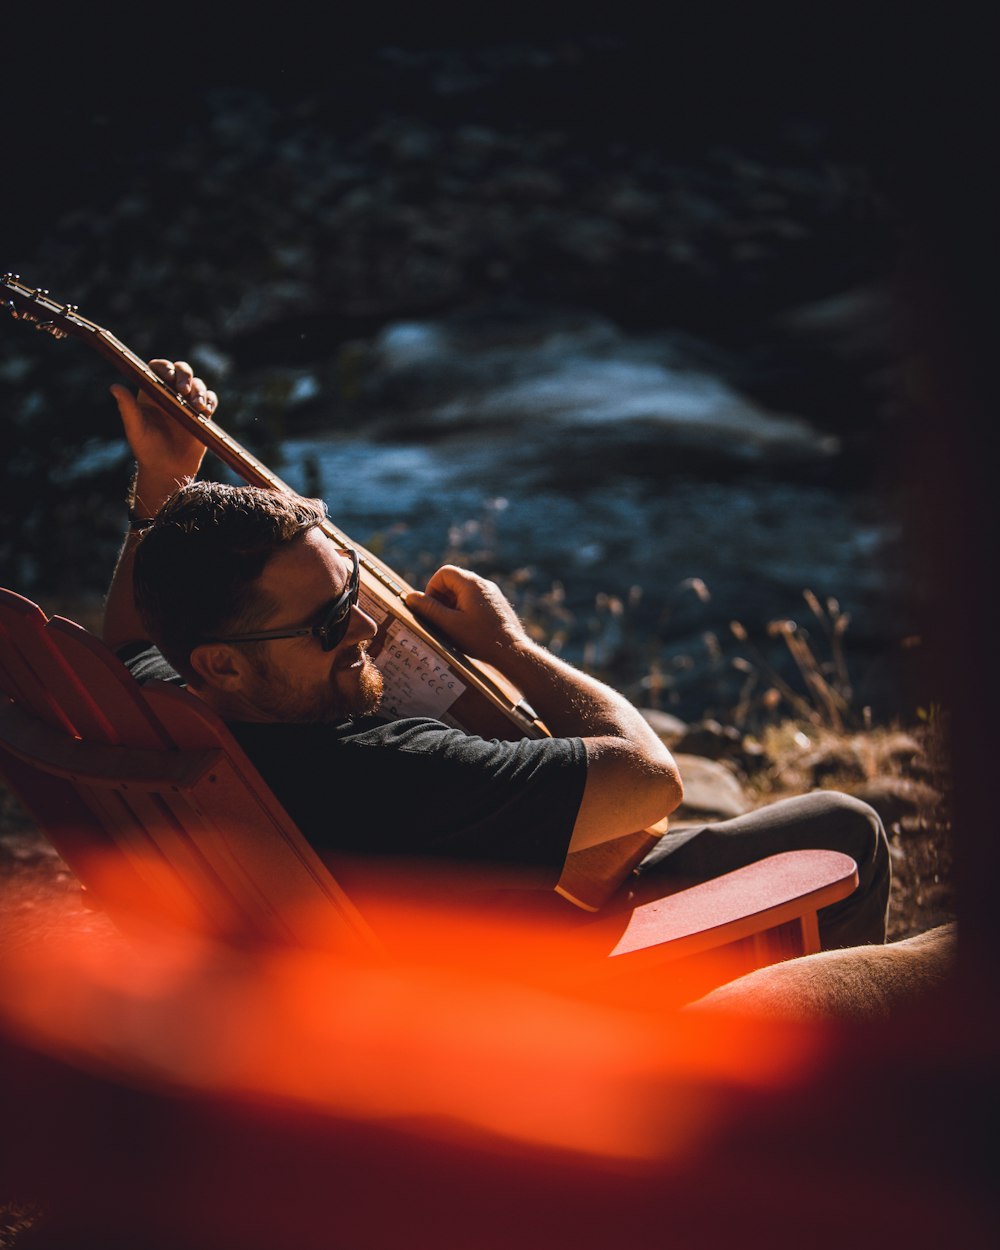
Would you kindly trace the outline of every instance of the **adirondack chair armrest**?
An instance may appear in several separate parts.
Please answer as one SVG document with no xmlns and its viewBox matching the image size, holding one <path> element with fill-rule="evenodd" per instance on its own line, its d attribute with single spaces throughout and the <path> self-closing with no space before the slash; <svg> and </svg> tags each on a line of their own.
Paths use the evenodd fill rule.
<svg viewBox="0 0 1000 1250">
<path fill-rule="evenodd" d="M 858 885 L 856 862 L 843 853 L 825 850 L 801 850 L 781 853 L 662 898 L 637 906 L 607 961 L 607 971 L 631 970 L 703 953 L 799 921 L 805 926 L 805 949 L 819 944 L 815 933 L 815 912 L 849 895 Z"/>
<path fill-rule="evenodd" d="M 166 784 L 182 791 L 190 790 L 222 763 L 223 753 L 217 750 L 172 751 L 125 747 L 84 741 L 48 726 L 7 700 L 0 700 L 0 747 L 18 759 L 54 776 L 71 781 L 84 780 L 92 786 L 117 786 L 123 783 L 139 789 L 157 789 Z"/>
</svg>

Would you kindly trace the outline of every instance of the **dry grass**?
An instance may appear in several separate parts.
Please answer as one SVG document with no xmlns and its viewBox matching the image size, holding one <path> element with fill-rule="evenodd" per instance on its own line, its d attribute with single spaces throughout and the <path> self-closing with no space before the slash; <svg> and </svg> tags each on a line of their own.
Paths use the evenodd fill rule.
<svg viewBox="0 0 1000 1250">
<path fill-rule="evenodd" d="M 880 812 L 889 838 L 893 872 L 888 937 L 890 941 L 909 937 L 956 918 L 954 854 L 945 738 L 940 725 L 921 724 L 914 728 L 878 727 L 863 731 L 841 732 L 798 722 L 783 722 L 760 735 L 765 765 L 747 779 L 747 787 L 756 805 L 814 788 L 837 789 L 863 797 Z"/>
</svg>

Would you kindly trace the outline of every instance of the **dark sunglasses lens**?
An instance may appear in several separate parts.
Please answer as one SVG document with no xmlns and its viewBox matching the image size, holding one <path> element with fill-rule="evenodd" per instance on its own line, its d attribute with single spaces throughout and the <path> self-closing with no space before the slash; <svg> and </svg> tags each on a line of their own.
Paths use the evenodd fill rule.
<svg viewBox="0 0 1000 1250">
<path fill-rule="evenodd" d="M 352 575 L 344 595 L 332 606 L 329 614 L 317 631 L 323 651 L 330 651 L 341 642 L 348 630 L 352 609 L 357 604 L 359 595 L 359 564 L 357 554 L 352 551 L 353 566 Z"/>
<path fill-rule="evenodd" d="M 350 600 L 336 606 L 318 631 L 323 651 L 330 651 L 341 642 L 348 629 L 352 604 Z"/>
<path fill-rule="evenodd" d="M 358 585 L 353 581 L 346 596 L 333 605 L 329 615 L 317 631 L 324 651 L 331 650 L 340 643 L 348 631 L 352 610 L 358 599 Z"/>
</svg>

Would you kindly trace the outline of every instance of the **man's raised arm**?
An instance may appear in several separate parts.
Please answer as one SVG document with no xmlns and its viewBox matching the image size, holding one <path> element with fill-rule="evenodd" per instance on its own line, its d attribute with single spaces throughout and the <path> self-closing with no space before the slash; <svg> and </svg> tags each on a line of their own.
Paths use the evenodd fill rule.
<svg viewBox="0 0 1000 1250">
<path fill-rule="evenodd" d="M 124 386 L 116 385 L 110 389 L 117 403 L 128 441 L 136 460 L 136 472 L 128 501 L 130 528 L 119 556 L 106 599 L 102 634 L 105 642 L 113 648 L 146 639 L 147 633 L 135 608 L 133 586 L 133 564 L 139 529 L 143 520 L 151 520 L 174 491 L 197 474 L 205 451 L 204 445 L 143 395 L 133 396 Z M 152 369 L 205 415 L 213 415 L 218 397 L 204 385 L 185 361 L 173 362 L 159 359 L 150 362 Z"/>
</svg>

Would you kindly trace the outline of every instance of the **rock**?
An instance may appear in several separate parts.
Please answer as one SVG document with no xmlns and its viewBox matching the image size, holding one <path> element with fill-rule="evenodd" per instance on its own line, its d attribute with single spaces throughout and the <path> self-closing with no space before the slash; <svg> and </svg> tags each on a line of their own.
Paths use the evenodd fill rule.
<svg viewBox="0 0 1000 1250">
<path fill-rule="evenodd" d="M 744 775 L 748 775 L 765 766 L 767 762 L 766 753 L 762 745 L 751 737 L 742 735 L 733 725 L 723 725 L 709 718 L 687 728 L 682 736 L 669 744 L 673 750 L 708 759 L 725 760 Z"/>
<path fill-rule="evenodd" d="M 517 165 L 506 168 L 487 183 L 487 190 L 491 197 L 502 198 L 511 198 L 517 201 L 545 203 L 558 201 L 566 195 L 566 188 L 563 182 L 549 170 L 528 165 Z"/>
<path fill-rule="evenodd" d="M 909 779 L 896 777 L 879 777 L 851 787 L 849 793 L 871 805 L 877 811 L 886 827 L 894 825 L 910 817 L 933 812 L 942 800 L 942 794 L 930 785 Z"/>
<path fill-rule="evenodd" d="M 866 776 L 865 768 L 857 748 L 852 742 L 839 740 L 823 746 L 800 761 L 800 766 L 809 772 L 814 787 L 821 787 L 824 781 L 835 778 L 844 785 L 849 781 L 862 782 Z"/>
<path fill-rule="evenodd" d="M 620 253 L 625 241 L 625 235 L 619 224 L 606 218 L 582 217 L 563 222 L 557 236 L 557 245 L 577 259 L 595 267 L 609 263 Z"/>
<path fill-rule="evenodd" d="M 610 216 L 628 224 L 655 222 L 662 212 L 662 205 L 658 196 L 633 184 L 624 184 L 615 188 L 606 196 L 603 206 L 605 212 Z"/>
<path fill-rule="evenodd" d="M 676 744 L 678 751 L 710 759 L 720 759 L 730 756 L 741 747 L 741 734 L 732 726 L 723 726 L 713 719 L 707 719 L 690 728 Z"/>
<path fill-rule="evenodd" d="M 883 357 L 890 347 L 892 293 L 885 285 L 873 285 L 849 290 L 795 307 L 779 317 L 779 324 L 794 334 L 819 339 L 838 353 L 850 357 Z"/>
<path fill-rule="evenodd" d="M 908 772 L 917 771 L 924 772 L 926 768 L 923 748 L 920 742 L 911 734 L 901 731 L 897 731 L 888 735 L 882 742 L 879 749 L 879 758 L 883 765 L 889 764 L 901 768 L 905 768 Z"/>
<path fill-rule="evenodd" d="M 659 709 L 647 708 L 639 708 L 640 713 L 657 735 L 669 746 L 675 745 L 688 730 L 687 724 L 679 718 L 669 713 Z"/>
<path fill-rule="evenodd" d="M 623 331 L 604 317 L 538 310 L 524 314 L 514 340 L 497 338 L 502 313 L 470 319 L 455 315 L 432 320 L 409 320 L 384 325 L 373 339 L 366 391 L 374 407 L 391 406 L 397 425 L 408 426 L 416 406 L 422 420 L 442 433 L 475 425 L 485 431 L 528 425 L 538 436 L 564 437 L 568 428 L 583 457 L 582 438 L 588 441 L 588 459 L 610 444 L 618 456 L 667 446 L 694 457 L 710 454 L 716 464 L 721 456 L 739 463 L 809 464 L 827 460 L 836 452 L 836 439 L 799 419 L 763 409 L 706 369 L 685 362 L 685 348 L 666 334 L 639 335 Z M 577 231 L 560 231 L 560 247 L 602 247 L 610 238 L 603 226 L 591 235 L 585 221 Z M 408 266 L 402 259 L 394 270 L 405 275 Z"/>
<path fill-rule="evenodd" d="M 684 785 L 685 798 L 672 819 L 727 819 L 742 815 L 753 807 L 737 779 L 725 765 L 699 756 L 674 753 Z"/>
<path fill-rule="evenodd" d="M 234 363 L 231 357 L 210 343 L 204 342 L 194 345 L 190 350 L 189 357 L 193 362 L 197 370 L 207 379 L 211 379 L 208 384 L 212 385 L 228 378 L 232 372 Z"/>
</svg>

